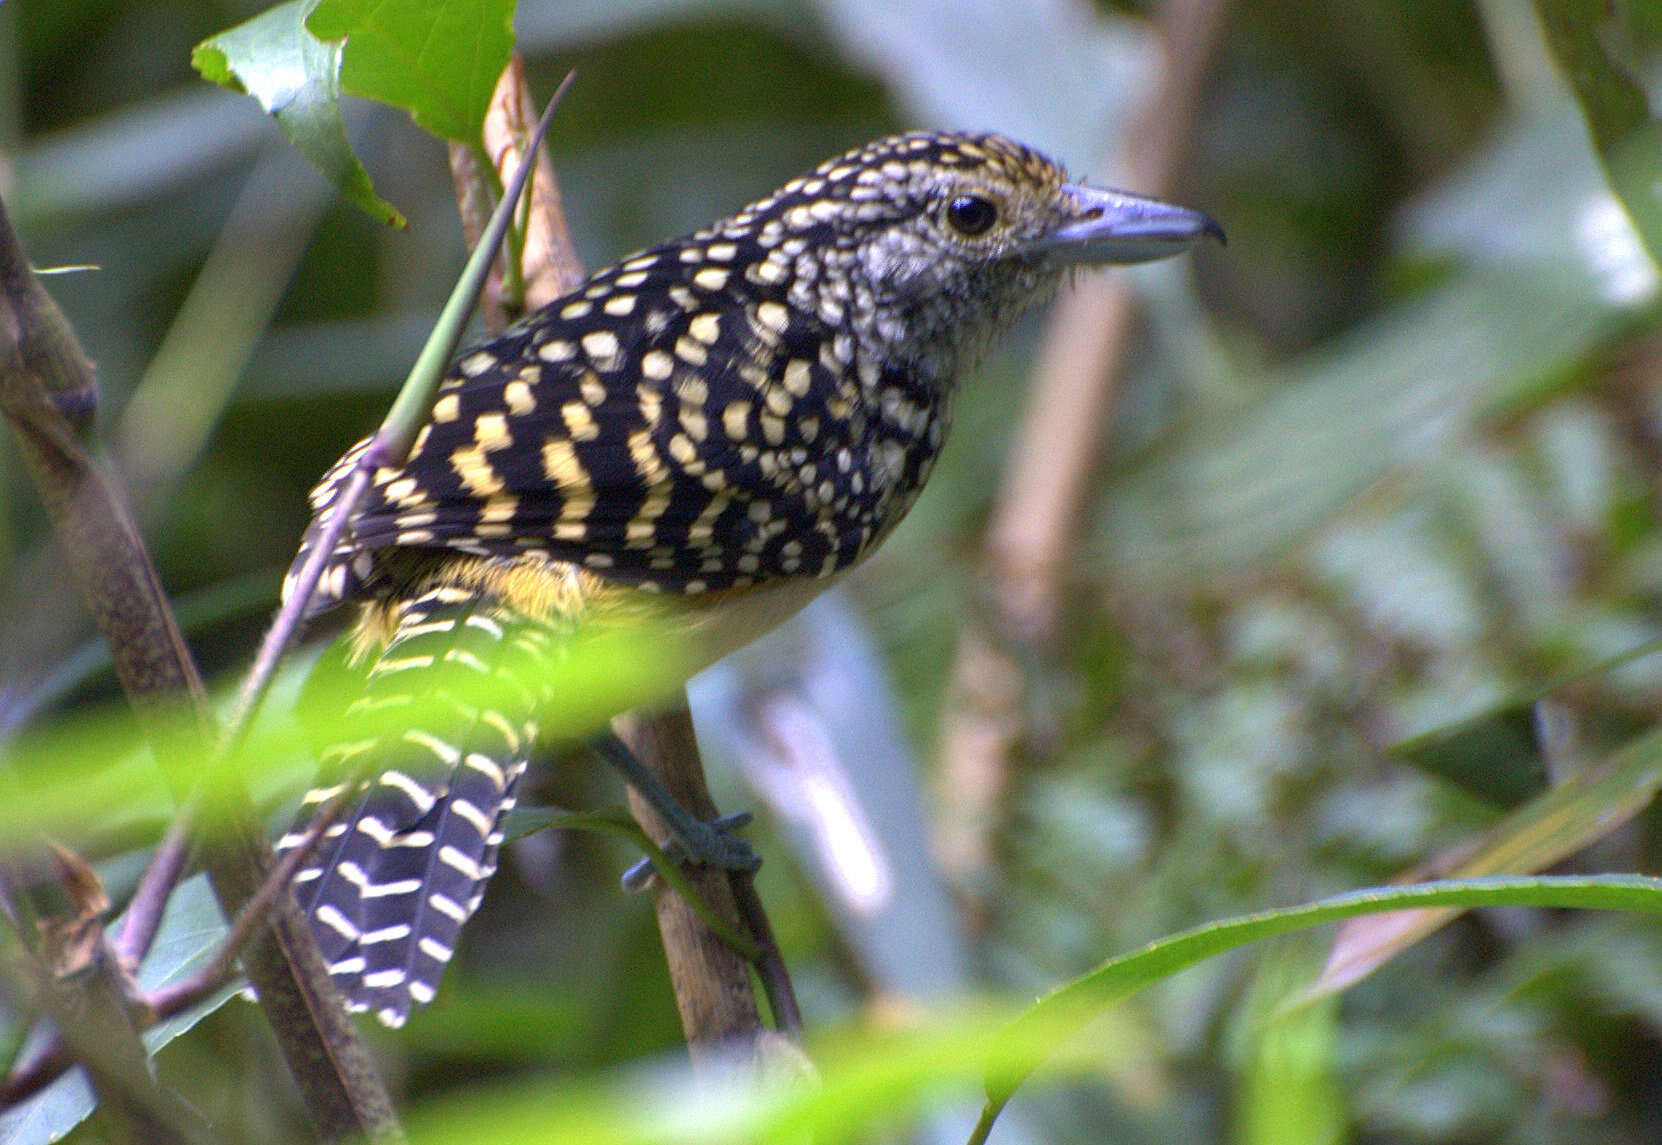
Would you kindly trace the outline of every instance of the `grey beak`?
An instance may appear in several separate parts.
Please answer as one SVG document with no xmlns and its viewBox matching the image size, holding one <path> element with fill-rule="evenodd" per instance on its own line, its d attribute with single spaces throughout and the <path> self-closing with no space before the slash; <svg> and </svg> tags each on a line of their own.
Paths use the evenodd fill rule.
<svg viewBox="0 0 1662 1145">
<path fill-rule="evenodd" d="M 1227 242 L 1221 226 L 1205 214 L 1125 192 L 1071 183 L 1061 190 L 1077 204 L 1077 216 L 1028 245 L 1028 250 L 1050 261 L 1068 264 L 1132 264 L 1164 258 L 1186 251 L 1205 238 Z"/>
</svg>

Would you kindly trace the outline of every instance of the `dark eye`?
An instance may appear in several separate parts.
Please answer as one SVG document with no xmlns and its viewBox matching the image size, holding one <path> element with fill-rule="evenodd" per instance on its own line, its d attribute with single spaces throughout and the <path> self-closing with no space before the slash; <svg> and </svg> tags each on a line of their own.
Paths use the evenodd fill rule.
<svg viewBox="0 0 1662 1145">
<path fill-rule="evenodd" d="M 984 198 L 972 195 L 964 195 L 953 198 L 947 206 L 946 217 L 951 226 L 962 234 L 969 236 L 981 235 L 991 228 L 996 221 L 998 213 L 995 205 Z"/>
</svg>

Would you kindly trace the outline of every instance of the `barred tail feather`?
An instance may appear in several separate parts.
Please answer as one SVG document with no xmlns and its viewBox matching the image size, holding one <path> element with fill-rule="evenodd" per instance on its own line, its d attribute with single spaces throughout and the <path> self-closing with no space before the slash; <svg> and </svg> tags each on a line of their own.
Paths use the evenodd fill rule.
<svg viewBox="0 0 1662 1145">
<path fill-rule="evenodd" d="M 295 826 L 278 844 L 279 853 L 299 845 L 317 811 L 350 784 L 363 797 L 327 830 L 294 879 L 295 894 L 309 918 L 329 970 L 352 1010 L 372 1010 L 386 1025 L 401 1026 L 415 1006 L 431 1001 L 463 925 L 479 906 L 487 880 L 495 873 L 504 816 L 511 808 L 537 731 L 534 718 L 538 700 L 527 655 L 546 646 L 541 641 L 521 639 L 520 626 L 472 591 L 439 586 L 398 605 L 393 633 L 368 674 L 365 691 L 347 710 L 382 729 L 324 752 L 324 770 L 331 778 L 306 796 Z M 456 685 L 487 678 L 493 682 L 486 702 L 444 682 L 444 666 L 461 675 Z M 399 712 L 397 731 L 385 718 Z"/>
</svg>

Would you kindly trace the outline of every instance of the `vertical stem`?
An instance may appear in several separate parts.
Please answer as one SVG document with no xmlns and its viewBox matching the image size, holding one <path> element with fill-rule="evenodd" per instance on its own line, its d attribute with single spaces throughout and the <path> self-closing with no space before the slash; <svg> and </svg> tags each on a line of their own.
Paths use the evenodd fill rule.
<svg viewBox="0 0 1662 1145">
<path fill-rule="evenodd" d="M 654 905 L 686 1039 L 695 1065 L 715 1065 L 739 1044 L 751 1049 L 762 1027 L 746 960 L 710 931 L 680 895 L 660 883 L 654 885 Z M 689 812 L 705 820 L 715 817 L 717 811 L 706 787 L 690 713 L 683 703 L 666 712 L 649 715 L 633 713 L 614 719 L 614 730 Z M 691 867 L 686 876 L 709 907 L 737 931 L 745 930 L 725 871 L 707 867 Z M 632 813 L 652 838 L 665 839 L 669 828 L 631 788 L 629 798 Z"/>
</svg>

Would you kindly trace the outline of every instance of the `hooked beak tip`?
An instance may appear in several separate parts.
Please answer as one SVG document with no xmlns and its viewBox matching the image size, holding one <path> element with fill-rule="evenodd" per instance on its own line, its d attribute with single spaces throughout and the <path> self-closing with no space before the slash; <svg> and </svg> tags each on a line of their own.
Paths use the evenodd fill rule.
<svg viewBox="0 0 1662 1145">
<path fill-rule="evenodd" d="M 1036 252 L 1065 263 L 1090 264 L 1130 264 L 1165 258 L 1187 251 L 1207 238 L 1227 246 L 1227 238 L 1221 226 L 1204 213 L 1124 192 L 1081 185 L 1069 185 L 1064 190 L 1079 208 L 1076 216 L 1033 244 Z"/>
</svg>

